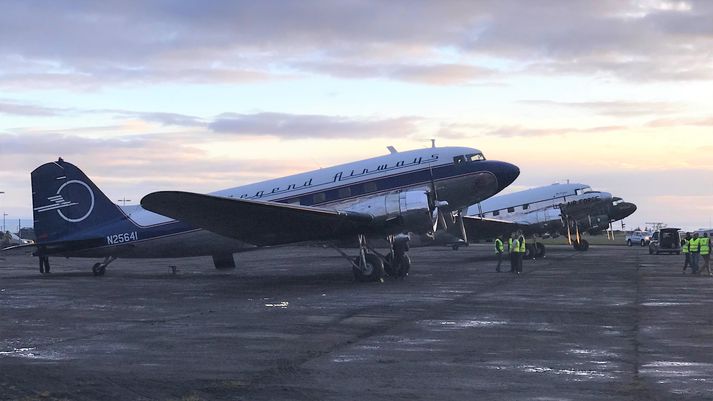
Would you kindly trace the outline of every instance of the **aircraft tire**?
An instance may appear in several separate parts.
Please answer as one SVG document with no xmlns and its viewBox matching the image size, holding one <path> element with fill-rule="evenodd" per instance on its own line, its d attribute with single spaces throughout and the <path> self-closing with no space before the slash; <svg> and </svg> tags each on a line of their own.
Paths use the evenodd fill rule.
<svg viewBox="0 0 713 401">
<path fill-rule="evenodd" d="M 409 256 L 406 254 L 404 254 L 401 259 L 398 270 L 398 275 L 397 277 L 403 278 L 407 276 L 408 276 L 410 269 L 411 265 L 411 261 Z"/>
<path fill-rule="evenodd" d="M 106 268 L 102 263 L 97 263 L 93 265 L 92 270 L 94 276 L 101 276 L 105 274 Z"/>
<path fill-rule="evenodd" d="M 360 282 L 374 282 L 383 280 L 384 269 L 384 265 L 381 259 L 377 256 L 373 254 L 366 254 L 365 257 L 367 266 L 363 271 L 357 267 L 353 267 L 353 272 L 356 280 Z M 360 257 L 356 257 L 354 263 L 360 266 L 361 262 Z"/>
<path fill-rule="evenodd" d="M 589 242 L 586 240 L 581 240 L 581 250 L 583 251 L 587 251 L 589 248 Z"/>
<path fill-rule="evenodd" d="M 544 258 L 546 254 L 546 247 L 543 243 L 539 242 L 536 242 L 535 245 L 537 249 L 536 253 L 536 257 L 539 258 Z"/>
<path fill-rule="evenodd" d="M 385 259 L 383 263 L 384 267 L 384 270 L 385 274 L 391 277 L 396 277 L 398 271 L 397 266 L 394 266 L 393 259 L 393 255 L 394 254 L 390 253 L 385 256 Z M 358 263 L 358 259 L 357 257 L 357 261 Z"/>
</svg>

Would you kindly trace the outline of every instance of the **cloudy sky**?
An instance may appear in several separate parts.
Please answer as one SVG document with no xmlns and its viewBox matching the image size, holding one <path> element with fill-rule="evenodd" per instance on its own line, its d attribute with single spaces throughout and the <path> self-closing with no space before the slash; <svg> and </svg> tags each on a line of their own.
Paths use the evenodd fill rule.
<svg viewBox="0 0 713 401">
<path fill-rule="evenodd" d="M 423 1 L 163 1 L 0 1 L 0 192 L 0 205 L 9 219 L 31 218 L 30 170 L 60 156 L 82 168 L 113 199 L 137 200 L 158 188 L 205 192 L 386 153 L 387 144 L 403 150 L 429 146 L 431 137 L 439 144 L 478 147 L 489 158 L 514 162 L 523 171 L 511 190 L 570 180 L 583 182 L 635 202 L 640 210 L 627 220 L 627 229 L 653 220 L 687 228 L 710 226 L 713 206 L 713 2 L 645 0 Z"/>
</svg>

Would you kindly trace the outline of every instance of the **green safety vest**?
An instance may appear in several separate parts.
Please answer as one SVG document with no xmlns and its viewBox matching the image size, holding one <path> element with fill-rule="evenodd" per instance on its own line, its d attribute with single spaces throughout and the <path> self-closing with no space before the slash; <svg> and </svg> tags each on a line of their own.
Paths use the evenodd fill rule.
<svg viewBox="0 0 713 401">
<path fill-rule="evenodd" d="M 523 253 L 527 252 L 526 251 L 526 242 L 524 237 L 521 238 L 523 239 L 519 240 L 519 248 L 518 252 Z"/>
<path fill-rule="evenodd" d="M 496 253 L 502 253 L 504 249 L 503 244 L 503 243 L 500 239 L 496 239 L 495 242 L 495 247 Z"/>
<path fill-rule="evenodd" d="M 700 238 L 694 238 L 689 241 L 689 251 L 692 253 L 698 253 L 699 251 Z"/>
<path fill-rule="evenodd" d="M 684 239 L 684 242 L 682 248 L 682 252 L 685 253 L 689 253 L 689 240 Z"/>
<path fill-rule="evenodd" d="M 514 252 L 513 249 L 513 240 L 514 239 L 510 238 L 508 240 L 508 250 L 510 253 Z"/>
<path fill-rule="evenodd" d="M 710 254 L 710 238 L 708 237 L 701 237 L 703 238 L 699 238 L 699 242 L 700 254 L 702 255 L 706 255 Z"/>
</svg>

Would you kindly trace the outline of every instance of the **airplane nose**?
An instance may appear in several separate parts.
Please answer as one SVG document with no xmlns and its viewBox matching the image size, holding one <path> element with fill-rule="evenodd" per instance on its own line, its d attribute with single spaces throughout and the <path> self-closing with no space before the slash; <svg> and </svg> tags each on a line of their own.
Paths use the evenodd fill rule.
<svg viewBox="0 0 713 401">
<path fill-rule="evenodd" d="M 495 172 L 498 184 L 498 192 L 501 191 L 513 182 L 518 177 L 520 173 L 520 169 L 515 165 L 510 163 L 504 162 L 497 162 L 499 163 Z"/>
<path fill-rule="evenodd" d="M 614 206 L 612 220 L 620 220 L 625 218 L 631 215 L 637 210 L 637 206 L 633 203 L 629 202 L 621 202 Z"/>
</svg>

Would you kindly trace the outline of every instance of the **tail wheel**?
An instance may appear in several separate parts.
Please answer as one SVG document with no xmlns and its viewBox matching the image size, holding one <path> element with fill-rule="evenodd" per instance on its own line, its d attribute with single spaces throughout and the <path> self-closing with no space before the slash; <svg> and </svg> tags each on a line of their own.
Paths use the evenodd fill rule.
<svg viewBox="0 0 713 401">
<path fill-rule="evenodd" d="M 106 270 L 106 266 L 104 264 L 100 263 L 93 264 L 92 271 L 94 275 L 95 276 L 100 276 L 104 275 Z"/>
<path fill-rule="evenodd" d="M 356 280 L 362 282 L 368 282 L 381 281 L 384 273 L 384 265 L 381 259 L 377 256 L 373 254 L 366 254 L 365 257 L 366 264 L 362 265 L 361 257 L 355 258 L 354 263 L 360 267 L 353 266 L 353 272 Z"/>
</svg>

